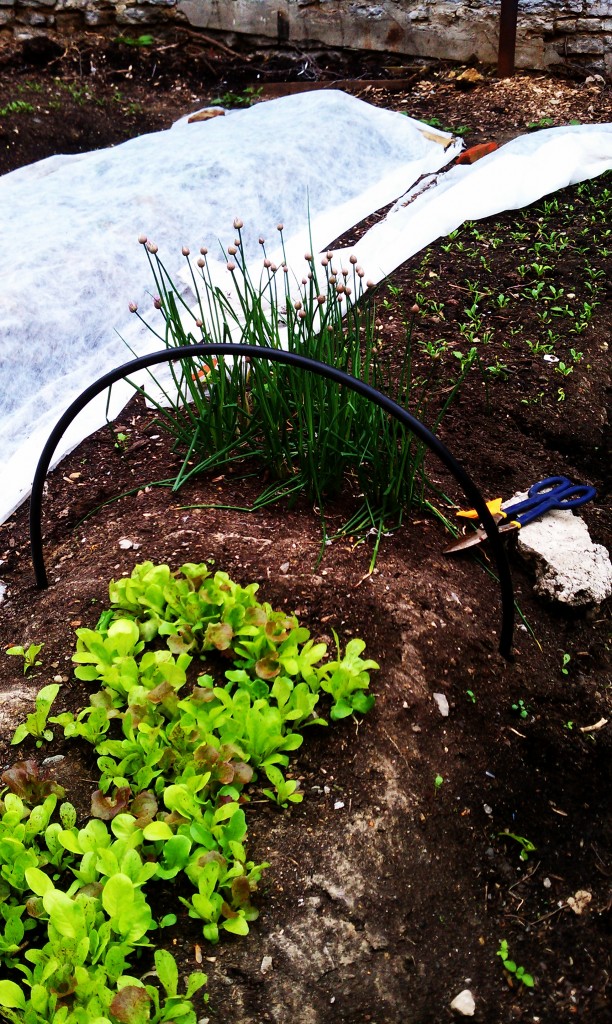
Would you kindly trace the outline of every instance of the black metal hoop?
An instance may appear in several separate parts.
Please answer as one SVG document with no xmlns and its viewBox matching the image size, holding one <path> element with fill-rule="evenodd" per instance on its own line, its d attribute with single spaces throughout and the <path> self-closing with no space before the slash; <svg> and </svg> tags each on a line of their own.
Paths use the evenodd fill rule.
<svg viewBox="0 0 612 1024">
<path fill-rule="evenodd" d="M 140 370 L 162 363 L 201 356 L 218 355 L 275 361 L 292 365 L 345 386 L 380 407 L 414 433 L 438 457 L 459 483 L 470 504 L 475 508 L 490 543 L 499 579 L 502 609 L 499 650 L 503 657 L 511 658 L 514 617 L 514 594 L 509 564 L 503 544 L 495 522 L 479 489 L 463 467 L 446 447 L 424 424 L 394 401 L 368 384 L 332 366 L 292 352 L 252 345 L 232 343 L 197 343 L 137 357 L 107 373 L 85 389 L 63 414 L 52 431 L 41 454 L 34 477 L 30 502 L 30 537 L 31 555 L 37 586 L 42 589 L 48 586 L 43 553 L 41 515 L 44 484 L 49 466 L 58 443 L 68 426 L 93 398 L 118 381 Z"/>
</svg>

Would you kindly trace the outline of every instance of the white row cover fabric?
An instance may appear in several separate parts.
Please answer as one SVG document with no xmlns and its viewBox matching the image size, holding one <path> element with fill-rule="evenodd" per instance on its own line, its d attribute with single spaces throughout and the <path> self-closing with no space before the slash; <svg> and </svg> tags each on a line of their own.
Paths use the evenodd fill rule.
<svg viewBox="0 0 612 1024">
<path fill-rule="evenodd" d="M 240 216 L 245 256 L 257 267 L 261 258 L 258 236 L 266 236 L 272 249 L 278 244 L 277 223 L 284 223 L 287 257 L 301 279 L 305 250 L 324 251 L 335 237 L 402 194 L 425 174 L 439 172 L 458 152 L 462 144 L 399 113 L 377 108 L 338 91 L 321 91 L 286 97 L 204 122 L 180 121 L 169 130 L 139 137 L 117 147 L 75 156 L 56 156 L 0 177 L 0 452 L 0 522 L 5 521 L 29 492 L 36 463 L 48 434 L 65 408 L 90 382 L 131 357 L 125 342 L 138 354 L 161 347 L 127 310 L 132 301 L 147 315 L 152 311 L 153 278 L 137 237 L 142 233 L 154 240 L 172 277 L 178 280 L 186 262 L 180 251 L 185 244 L 195 251 L 202 245 L 219 254 L 234 238 L 233 219 Z M 416 251 L 467 220 L 526 205 L 551 191 L 612 168 L 612 125 L 554 129 L 518 139 L 478 163 L 439 174 L 437 184 L 404 208 L 400 203 L 359 241 L 353 250 L 371 281 L 382 279 Z M 106 399 L 104 395 L 81 414 L 64 437 L 56 461 L 106 421 Z M 108 416 L 115 416 L 133 393 L 129 385 L 115 385 Z"/>
</svg>

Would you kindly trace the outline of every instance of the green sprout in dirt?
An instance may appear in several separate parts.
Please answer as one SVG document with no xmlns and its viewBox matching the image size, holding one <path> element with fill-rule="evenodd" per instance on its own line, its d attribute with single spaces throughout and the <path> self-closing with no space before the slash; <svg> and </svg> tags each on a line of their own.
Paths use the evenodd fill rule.
<svg viewBox="0 0 612 1024">
<path fill-rule="evenodd" d="M 528 718 L 529 714 L 531 713 L 532 709 L 524 700 L 521 698 L 511 705 L 512 710 L 520 715 L 520 717 L 524 719 Z"/>
<path fill-rule="evenodd" d="M 250 107 L 260 98 L 263 91 L 263 87 L 246 86 L 241 93 L 236 93 L 231 91 L 227 91 L 220 96 L 211 101 L 211 105 L 217 105 L 229 108 L 238 107 Z"/>
<path fill-rule="evenodd" d="M 508 838 L 513 840 L 521 846 L 520 859 L 526 862 L 529 858 L 529 854 L 537 850 L 536 846 L 529 840 L 522 836 L 506 831 L 497 834 L 503 838 Z"/>
<path fill-rule="evenodd" d="M 137 37 L 124 36 L 122 35 L 117 36 L 115 41 L 131 47 L 144 48 L 153 46 L 155 42 L 154 37 L 150 34 L 142 34 Z"/>
<path fill-rule="evenodd" d="M 18 726 L 11 741 L 12 746 L 18 744 L 29 735 L 36 739 L 36 747 L 41 747 L 43 740 L 50 742 L 53 738 L 53 731 L 47 727 L 47 720 L 52 705 L 60 689 L 60 684 L 53 683 L 41 688 L 35 699 L 35 711 L 27 716 L 26 721 Z"/>
<path fill-rule="evenodd" d="M 329 657 L 326 643 L 316 642 L 296 618 L 257 600 L 257 583 L 242 588 L 222 572 L 212 573 L 206 564 L 186 563 L 174 574 L 168 566 L 146 562 L 109 586 L 110 605 L 95 627 L 76 629 L 75 676 L 93 686 L 89 704 L 79 712 L 60 713 L 50 720 L 63 727 L 65 738 L 79 737 L 94 747 L 99 777 L 88 819 L 82 822 L 64 792 L 32 759 L 18 762 L 0 776 L 0 970 L 0 1016 L 14 1024 L 197 1024 L 193 998 L 207 981 L 200 971 L 179 980 L 178 966 L 168 950 L 154 949 L 154 968 L 140 980 L 134 976 L 141 949 L 152 951 L 157 931 L 177 924 L 173 911 L 155 917 L 156 887 L 176 879 L 180 902 L 211 944 L 225 935 L 245 936 L 258 912 L 251 899 L 268 864 L 249 861 L 247 813 L 252 793 L 262 792 L 283 808 L 303 800 L 297 780 L 288 777 L 289 758 L 302 744 L 306 729 L 367 711 L 375 701 L 369 690 L 369 673 L 377 663 L 361 657 L 365 644 L 355 637 Z M 60 685 L 44 687 L 37 697 L 37 714 L 17 729 L 14 742 L 41 732 Z"/>
<path fill-rule="evenodd" d="M 505 939 L 500 941 L 500 946 L 496 954 L 501 958 L 505 970 L 514 975 L 521 984 L 529 988 L 534 988 L 535 981 L 532 975 L 526 972 L 522 966 L 517 966 L 517 964 L 509 958 L 509 950 L 508 943 Z"/>
<path fill-rule="evenodd" d="M 565 651 L 562 656 L 562 660 L 561 673 L 565 676 L 569 676 L 569 664 L 571 660 L 571 655 Z"/>
<path fill-rule="evenodd" d="M 44 646 L 44 644 L 30 644 L 27 649 L 20 645 L 12 646 L 6 650 L 6 655 L 21 657 L 23 658 L 23 672 L 25 676 L 31 668 L 42 666 L 42 661 L 38 660 L 38 655 Z"/>
<path fill-rule="evenodd" d="M 0 108 L 0 117 L 4 117 L 13 114 L 27 114 L 34 113 L 35 107 L 30 103 L 23 100 L 15 100 L 10 102 L 4 107 Z"/>
</svg>

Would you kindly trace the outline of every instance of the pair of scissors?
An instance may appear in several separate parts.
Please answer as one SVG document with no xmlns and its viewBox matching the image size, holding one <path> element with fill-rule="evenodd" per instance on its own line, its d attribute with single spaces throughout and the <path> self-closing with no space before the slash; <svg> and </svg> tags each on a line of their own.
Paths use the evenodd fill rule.
<svg viewBox="0 0 612 1024">
<path fill-rule="evenodd" d="M 530 487 L 527 498 L 502 508 L 500 498 L 488 504 L 496 523 L 503 523 L 499 528 L 500 533 L 519 529 L 551 510 L 568 510 L 580 506 L 596 497 L 596 488 L 585 484 L 574 484 L 565 476 L 553 476 L 537 482 Z M 479 544 L 486 539 L 486 532 L 481 528 L 461 538 L 445 550 L 444 554 L 453 554 Z M 476 512 L 461 513 L 456 514 L 469 518 L 477 518 Z"/>
</svg>

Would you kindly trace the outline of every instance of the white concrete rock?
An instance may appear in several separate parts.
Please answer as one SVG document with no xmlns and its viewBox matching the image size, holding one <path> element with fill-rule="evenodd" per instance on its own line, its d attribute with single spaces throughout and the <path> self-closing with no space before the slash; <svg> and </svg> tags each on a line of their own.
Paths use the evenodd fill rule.
<svg viewBox="0 0 612 1024">
<path fill-rule="evenodd" d="M 573 607 L 580 607 L 600 603 L 612 595 L 612 564 L 606 548 L 592 542 L 587 526 L 582 519 L 568 511 L 554 511 L 520 530 L 518 536 L 518 551 L 526 560 L 534 565 L 536 576 L 535 591 L 540 595 Z"/>
<path fill-rule="evenodd" d="M 464 1016 L 474 1016 L 475 1010 L 475 1000 L 470 990 L 466 989 L 459 993 L 453 1000 L 450 1005 L 451 1009 Z"/>
<path fill-rule="evenodd" d="M 447 697 L 442 693 L 437 692 L 432 695 L 434 700 L 437 705 L 441 715 L 444 717 L 448 717 L 449 713 L 449 705 Z"/>
</svg>

